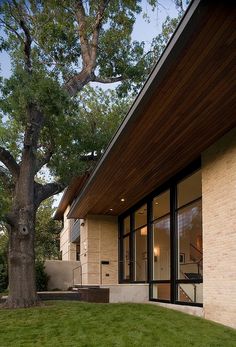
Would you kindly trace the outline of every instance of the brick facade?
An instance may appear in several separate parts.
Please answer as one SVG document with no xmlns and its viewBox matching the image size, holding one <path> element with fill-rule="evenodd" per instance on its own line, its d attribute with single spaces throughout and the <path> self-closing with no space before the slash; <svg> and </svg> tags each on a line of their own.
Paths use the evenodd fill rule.
<svg viewBox="0 0 236 347">
<path fill-rule="evenodd" d="M 204 256 L 203 271 L 204 284 L 203 299 L 205 318 L 236 328 L 236 129 L 234 129 L 227 134 L 203 153 L 202 158 L 202 188 L 203 210 L 203 252 Z"/>
<path fill-rule="evenodd" d="M 117 218 L 110 216 L 88 216 L 84 221 L 84 225 L 81 229 L 80 235 L 81 247 L 81 257 L 80 257 L 83 275 L 82 280 L 84 285 L 117 284 L 118 282 L 118 231 Z M 110 264 L 101 264 L 102 261 L 108 261 Z"/>
</svg>

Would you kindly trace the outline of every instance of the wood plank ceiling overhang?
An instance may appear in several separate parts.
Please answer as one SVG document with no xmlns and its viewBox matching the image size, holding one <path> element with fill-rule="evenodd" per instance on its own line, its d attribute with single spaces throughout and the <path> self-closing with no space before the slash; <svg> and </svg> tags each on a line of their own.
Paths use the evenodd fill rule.
<svg viewBox="0 0 236 347">
<path fill-rule="evenodd" d="M 235 91 L 235 54 L 236 32 L 235 27 L 236 7 L 231 1 L 206 1 L 193 1 L 163 54 L 156 65 L 121 126 L 118 130 L 103 156 L 73 205 L 69 213 L 68 218 L 83 218 L 88 214 L 104 214 L 119 215 L 131 207 L 194 160 L 199 157 L 202 152 L 219 138 L 236 125 L 235 108 L 236 104 Z M 121 202 L 122 197 L 125 201 Z"/>
</svg>

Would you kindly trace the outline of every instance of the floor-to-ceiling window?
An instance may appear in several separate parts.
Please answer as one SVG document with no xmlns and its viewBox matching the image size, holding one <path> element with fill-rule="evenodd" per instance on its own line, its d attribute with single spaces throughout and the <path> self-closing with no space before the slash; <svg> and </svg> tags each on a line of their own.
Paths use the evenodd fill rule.
<svg viewBox="0 0 236 347">
<path fill-rule="evenodd" d="M 198 305 L 202 303 L 203 258 L 202 241 L 201 196 L 201 171 L 197 170 L 191 173 L 188 171 L 186 177 L 182 174 L 173 179 L 161 189 L 147 197 L 143 204 L 134 208 L 127 212 L 125 216 L 120 218 L 121 231 L 120 236 L 120 278 L 121 282 L 150 282 L 150 299 L 167 302 L 177 303 L 194 304 Z"/>
<path fill-rule="evenodd" d="M 153 298 L 163 300 L 170 300 L 170 281 L 171 277 L 170 264 L 170 192 L 171 191 L 167 190 L 154 198 L 152 202 L 152 222 L 151 226 L 152 234 L 152 277 L 153 282 L 152 287 L 152 294 Z"/>
<path fill-rule="evenodd" d="M 177 206 L 176 210 L 177 218 L 177 238 L 178 260 L 177 265 L 178 283 L 177 300 L 181 302 L 195 302 L 202 303 L 202 283 L 197 283 L 198 280 L 202 280 L 203 261 L 202 240 L 202 221 L 201 198 L 201 172 L 200 170 L 178 183 L 177 188 Z"/>
</svg>

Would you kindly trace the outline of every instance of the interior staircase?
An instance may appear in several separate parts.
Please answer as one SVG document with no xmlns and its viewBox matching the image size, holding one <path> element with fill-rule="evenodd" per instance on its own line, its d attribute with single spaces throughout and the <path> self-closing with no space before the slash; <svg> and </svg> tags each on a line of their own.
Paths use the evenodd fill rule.
<svg viewBox="0 0 236 347">
<path fill-rule="evenodd" d="M 180 285 L 179 287 L 179 292 L 180 290 L 179 295 L 179 301 L 184 302 L 189 302 L 189 303 L 193 302 L 193 301 L 183 289 Z"/>
</svg>

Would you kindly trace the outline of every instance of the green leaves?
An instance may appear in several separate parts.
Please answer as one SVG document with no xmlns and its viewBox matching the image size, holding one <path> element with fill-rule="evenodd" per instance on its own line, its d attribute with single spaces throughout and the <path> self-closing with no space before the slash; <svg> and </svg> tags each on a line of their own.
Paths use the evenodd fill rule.
<svg viewBox="0 0 236 347">
<path fill-rule="evenodd" d="M 58 125 L 53 131 L 60 129 L 57 138 L 57 148 L 55 148 L 54 154 L 48 166 L 66 182 L 70 179 L 71 175 L 78 175 L 91 168 L 101 155 L 126 113 L 130 102 L 129 98 L 123 100 L 119 99 L 115 91 L 104 91 L 99 88 L 86 87 L 79 95 L 71 106 L 70 112 L 65 117 L 63 123 Z"/>
<path fill-rule="evenodd" d="M 169 40 L 177 27 L 178 24 L 181 19 L 181 15 L 180 15 L 176 18 L 171 18 L 167 16 L 165 21 L 162 25 L 162 33 L 152 40 L 151 50 L 153 51 L 154 58 L 152 59 L 159 59 Z"/>
<path fill-rule="evenodd" d="M 61 229 L 61 224 L 57 221 L 53 220 L 53 214 L 55 210 L 52 206 L 53 202 L 53 198 L 49 198 L 42 203 L 37 212 L 36 221 L 35 249 L 36 255 L 36 261 L 43 261 L 46 259 L 59 259 L 59 233 Z"/>
</svg>

